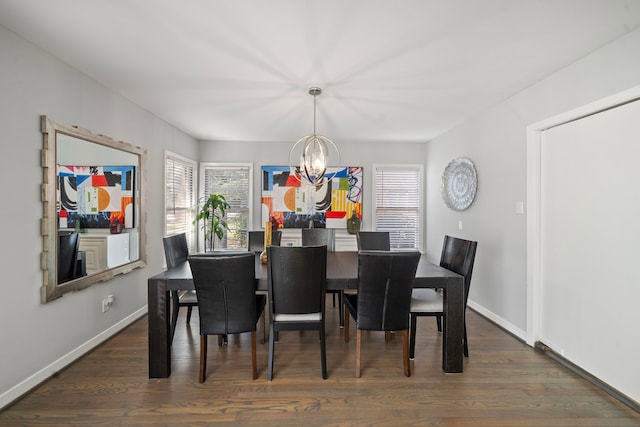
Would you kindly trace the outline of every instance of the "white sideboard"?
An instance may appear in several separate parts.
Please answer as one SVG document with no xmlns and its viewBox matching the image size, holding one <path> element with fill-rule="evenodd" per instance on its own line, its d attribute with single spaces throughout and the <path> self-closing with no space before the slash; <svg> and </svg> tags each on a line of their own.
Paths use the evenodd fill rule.
<svg viewBox="0 0 640 427">
<path fill-rule="evenodd" d="M 80 245 L 79 250 L 85 252 L 87 274 L 92 274 L 124 264 L 130 261 L 129 247 L 130 245 L 128 233 L 115 234 L 93 234 L 85 233 L 80 235 Z"/>
<path fill-rule="evenodd" d="M 345 229 L 335 229 L 334 239 L 335 243 L 334 251 L 357 251 L 357 243 L 356 236 L 347 232 Z M 282 229 L 282 237 L 280 245 L 283 246 L 301 246 L 301 229 Z"/>
<path fill-rule="evenodd" d="M 345 230 L 337 229 L 334 236 L 335 242 L 335 251 L 357 251 L 357 239 L 355 234 L 350 234 Z"/>
</svg>

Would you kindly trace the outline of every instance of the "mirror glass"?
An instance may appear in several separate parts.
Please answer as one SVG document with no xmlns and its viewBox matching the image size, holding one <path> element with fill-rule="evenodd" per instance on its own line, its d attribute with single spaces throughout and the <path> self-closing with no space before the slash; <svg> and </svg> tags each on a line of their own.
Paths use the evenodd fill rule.
<svg viewBox="0 0 640 427">
<path fill-rule="evenodd" d="M 43 178 L 42 198 L 44 205 L 44 213 L 42 223 L 43 247 L 42 260 L 43 278 L 42 299 L 44 303 L 60 297 L 66 292 L 75 291 L 143 266 L 145 262 L 143 237 L 142 198 L 141 186 L 145 151 L 130 144 L 93 133 L 87 130 L 58 123 L 46 116 L 42 116 L 43 149 L 42 154 Z"/>
</svg>

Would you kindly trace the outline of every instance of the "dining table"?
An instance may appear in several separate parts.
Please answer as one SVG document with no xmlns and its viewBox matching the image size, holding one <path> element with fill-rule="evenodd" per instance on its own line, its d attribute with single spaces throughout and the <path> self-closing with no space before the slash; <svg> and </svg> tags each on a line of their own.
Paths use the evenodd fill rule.
<svg viewBox="0 0 640 427">
<path fill-rule="evenodd" d="M 171 374 L 171 291 L 194 290 L 194 285 L 189 264 L 187 260 L 148 279 L 148 346 L 149 378 L 168 378 Z M 442 353 L 442 368 L 445 373 L 463 373 L 463 345 L 465 314 L 464 277 L 431 262 L 423 253 L 418 264 L 415 279 L 414 288 L 435 288 L 442 289 L 444 302 Z M 327 290 L 358 289 L 358 251 L 329 251 L 327 255 Z M 261 263 L 259 253 L 255 253 L 255 274 L 258 291 L 267 291 L 267 266 Z"/>
</svg>

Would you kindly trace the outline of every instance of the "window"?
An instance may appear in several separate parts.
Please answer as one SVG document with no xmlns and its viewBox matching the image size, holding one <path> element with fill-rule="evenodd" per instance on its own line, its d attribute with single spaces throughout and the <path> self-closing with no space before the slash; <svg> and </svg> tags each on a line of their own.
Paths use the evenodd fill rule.
<svg viewBox="0 0 640 427">
<path fill-rule="evenodd" d="M 391 247 L 395 249 L 416 249 L 421 250 L 421 199 L 422 165 L 374 165 L 375 209 L 375 224 L 376 230 L 389 232 Z"/>
<path fill-rule="evenodd" d="M 165 235 L 170 235 L 185 232 L 190 252 L 195 249 L 195 225 L 192 223 L 195 217 L 196 195 L 194 183 L 194 178 L 196 167 L 195 162 L 170 152 L 165 152 Z"/>
<path fill-rule="evenodd" d="M 251 216 L 252 164 L 225 164 L 203 163 L 201 167 L 201 198 L 209 197 L 210 194 L 222 194 L 231 207 L 226 212 L 225 220 L 229 226 L 222 239 L 215 239 L 215 248 L 244 249 L 248 248 L 247 239 L 247 232 Z M 199 240 L 204 239 L 199 234 Z M 203 243 L 200 243 L 201 249 L 203 249 Z"/>
</svg>

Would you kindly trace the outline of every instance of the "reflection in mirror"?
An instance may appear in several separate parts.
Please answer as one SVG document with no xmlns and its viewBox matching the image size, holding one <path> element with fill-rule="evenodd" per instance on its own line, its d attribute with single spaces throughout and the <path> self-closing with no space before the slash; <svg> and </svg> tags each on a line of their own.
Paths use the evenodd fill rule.
<svg viewBox="0 0 640 427">
<path fill-rule="evenodd" d="M 42 262 L 43 276 L 42 301 L 46 303 L 61 296 L 66 292 L 75 291 L 143 266 L 145 261 L 144 251 L 141 185 L 145 152 L 138 147 L 81 129 L 57 123 L 46 116 L 42 116 L 41 123 L 44 144 L 42 153 L 43 181 L 42 197 L 44 206 L 42 226 L 43 244 Z"/>
</svg>

